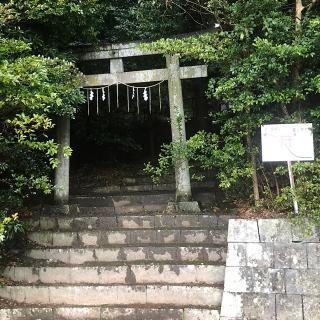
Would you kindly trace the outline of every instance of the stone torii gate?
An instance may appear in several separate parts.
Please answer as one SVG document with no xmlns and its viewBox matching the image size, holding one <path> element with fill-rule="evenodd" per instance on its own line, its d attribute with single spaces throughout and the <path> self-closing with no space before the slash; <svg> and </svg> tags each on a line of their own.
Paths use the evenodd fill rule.
<svg viewBox="0 0 320 320">
<path fill-rule="evenodd" d="M 80 53 L 80 61 L 106 60 L 110 60 L 110 73 L 104 74 L 87 75 L 83 86 L 92 87 L 106 86 L 116 83 L 121 83 L 130 84 L 163 81 L 168 81 L 172 142 L 185 143 L 186 139 L 182 90 L 181 80 L 184 79 L 207 77 L 207 66 L 203 65 L 199 66 L 180 67 L 179 61 L 179 57 L 175 55 L 166 56 L 166 68 L 141 71 L 124 72 L 123 58 L 142 56 L 156 55 L 161 53 L 153 51 L 146 52 L 139 49 L 140 43 L 133 43 L 108 45 Z M 58 132 L 57 137 L 60 147 L 58 158 L 60 163 L 55 173 L 55 200 L 59 203 L 66 203 L 69 199 L 69 177 L 70 163 L 69 158 L 63 156 L 63 148 L 70 145 L 70 119 L 66 117 L 58 119 L 57 128 Z M 176 202 L 189 202 L 192 198 L 188 159 L 182 158 L 175 162 Z"/>
</svg>

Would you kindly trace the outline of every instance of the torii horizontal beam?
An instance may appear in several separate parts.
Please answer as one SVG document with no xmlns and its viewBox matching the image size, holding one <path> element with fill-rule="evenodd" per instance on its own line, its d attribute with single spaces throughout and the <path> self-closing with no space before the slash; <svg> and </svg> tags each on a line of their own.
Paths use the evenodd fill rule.
<svg viewBox="0 0 320 320">
<path fill-rule="evenodd" d="M 137 42 L 130 42 L 132 43 L 114 44 L 110 44 L 101 46 L 93 51 L 88 51 L 80 54 L 79 56 L 80 60 L 84 61 L 97 60 L 111 59 L 131 57 L 141 56 L 148 55 L 156 55 L 161 53 L 154 51 L 147 51 L 139 49 L 141 43 Z"/>
<path fill-rule="evenodd" d="M 105 86 L 114 84 L 115 83 L 125 83 L 130 84 L 139 83 L 154 82 L 168 80 L 168 69 L 151 69 L 153 70 L 137 71 L 108 74 L 85 75 L 85 81 L 83 85 L 85 87 Z M 185 79 L 200 78 L 207 77 L 207 66 L 203 65 L 199 66 L 181 67 L 180 70 L 180 79 Z"/>
</svg>

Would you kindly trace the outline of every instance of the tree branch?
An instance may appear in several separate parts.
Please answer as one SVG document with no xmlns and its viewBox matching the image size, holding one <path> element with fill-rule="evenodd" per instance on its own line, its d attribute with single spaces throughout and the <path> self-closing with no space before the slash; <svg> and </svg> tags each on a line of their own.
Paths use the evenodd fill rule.
<svg viewBox="0 0 320 320">
<path fill-rule="evenodd" d="M 192 14 L 181 5 L 174 1 L 169 1 L 176 6 L 189 16 L 194 22 L 202 26 L 204 26 L 204 24 L 194 18 Z"/>
<path fill-rule="evenodd" d="M 307 13 L 313 9 L 316 5 L 320 3 L 320 1 L 318 0 L 312 0 L 310 4 L 304 7 L 306 8 L 303 8 L 307 10 L 306 11 Z"/>
</svg>

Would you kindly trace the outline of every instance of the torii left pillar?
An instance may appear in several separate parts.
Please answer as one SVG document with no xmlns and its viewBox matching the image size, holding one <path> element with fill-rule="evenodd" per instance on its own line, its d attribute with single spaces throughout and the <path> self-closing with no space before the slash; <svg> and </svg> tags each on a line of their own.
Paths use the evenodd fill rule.
<svg viewBox="0 0 320 320">
<path fill-rule="evenodd" d="M 59 147 L 58 156 L 59 164 L 55 171 L 55 184 L 54 199 L 56 203 L 60 204 L 64 204 L 68 203 L 69 199 L 69 186 L 70 164 L 70 158 L 65 156 L 63 151 L 65 147 L 70 147 L 70 116 L 63 116 L 57 119 L 57 142 L 59 143 Z"/>
</svg>

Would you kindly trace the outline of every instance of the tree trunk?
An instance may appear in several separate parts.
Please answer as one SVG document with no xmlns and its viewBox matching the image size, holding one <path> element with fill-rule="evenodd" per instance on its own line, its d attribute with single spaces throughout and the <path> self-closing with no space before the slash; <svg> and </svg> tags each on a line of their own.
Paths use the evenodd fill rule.
<svg viewBox="0 0 320 320">
<path fill-rule="evenodd" d="M 280 189 L 278 180 L 274 171 L 273 168 L 271 168 L 274 179 L 276 190 L 277 196 L 280 196 Z"/>
<path fill-rule="evenodd" d="M 281 109 L 283 114 L 285 117 L 289 117 L 289 114 L 288 109 L 286 105 L 281 105 Z"/>
<path fill-rule="evenodd" d="M 302 3 L 302 0 L 296 0 L 295 5 L 295 22 L 296 38 L 298 38 L 300 33 L 301 33 L 302 27 L 302 18 L 304 7 Z M 298 60 L 295 64 L 293 70 L 293 79 L 294 83 L 298 84 L 300 77 L 301 63 L 302 62 Z M 296 121 L 301 122 L 302 120 L 302 114 L 300 106 L 298 99 L 295 99 L 293 105 L 294 103 L 295 108 L 299 111 L 298 114 Z"/>
<path fill-rule="evenodd" d="M 256 156 L 254 151 L 253 148 L 252 138 L 250 134 L 248 133 L 246 138 L 247 140 L 247 144 L 249 152 L 251 166 L 252 168 L 252 180 L 253 192 L 255 204 L 257 206 L 260 199 L 259 189 L 257 171 Z"/>
<path fill-rule="evenodd" d="M 295 5 L 295 26 L 296 32 L 300 32 L 301 30 L 302 14 L 303 9 L 304 11 L 304 7 L 302 3 L 302 0 L 296 0 Z"/>
</svg>

